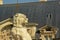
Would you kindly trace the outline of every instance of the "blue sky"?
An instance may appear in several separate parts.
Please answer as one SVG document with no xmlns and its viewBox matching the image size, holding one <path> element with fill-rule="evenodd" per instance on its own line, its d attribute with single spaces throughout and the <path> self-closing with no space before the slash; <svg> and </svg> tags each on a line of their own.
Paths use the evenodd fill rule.
<svg viewBox="0 0 60 40">
<path fill-rule="evenodd" d="M 8 4 L 15 3 L 18 1 L 16 0 L 3 0 L 4 2 L 4 4 Z M 35 2 L 39 0 L 18 0 L 19 3 L 30 2 Z"/>
</svg>

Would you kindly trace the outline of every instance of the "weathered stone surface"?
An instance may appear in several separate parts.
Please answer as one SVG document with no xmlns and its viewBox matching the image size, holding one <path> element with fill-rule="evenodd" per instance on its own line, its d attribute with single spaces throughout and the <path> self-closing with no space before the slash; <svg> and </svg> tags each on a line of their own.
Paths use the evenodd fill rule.
<svg viewBox="0 0 60 40">
<path fill-rule="evenodd" d="M 27 33 L 27 29 L 23 27 L 21 28 L 17 27 L 19 28 L 15 27 L 12 29 L 12 31 L 14 35 L 18 35 L 22 37 L 22 40 L 32 40 L 32 39 L 28 32 Z"/>
</svg>

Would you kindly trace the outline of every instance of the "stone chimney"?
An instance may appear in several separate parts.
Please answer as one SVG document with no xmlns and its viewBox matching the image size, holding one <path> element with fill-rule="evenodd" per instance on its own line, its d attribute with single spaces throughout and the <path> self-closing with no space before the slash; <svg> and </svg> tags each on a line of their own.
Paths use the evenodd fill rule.
<svg viewBox="0 0 60 40">
<path fill-rule="evenodd" d="M 48 1 L 46 0 L 38 0 L 41 1 Z"/>
<path fill-rule="evenodd" d="M 0 5 L 3 5 L 3 0 L 0 0 Z"/>
</svg>

